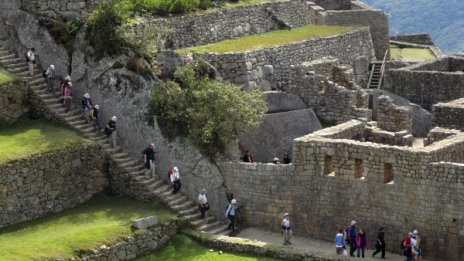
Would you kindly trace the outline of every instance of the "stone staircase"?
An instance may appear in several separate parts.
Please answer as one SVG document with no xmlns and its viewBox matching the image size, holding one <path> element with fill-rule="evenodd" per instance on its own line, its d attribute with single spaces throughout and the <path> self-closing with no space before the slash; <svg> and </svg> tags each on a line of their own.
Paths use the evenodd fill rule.
<svg viewBox="0 0 464 261">
<path fill-rule="evenodd" d="M 202 219 L 197 205 L 190 199 L 180 193 L 174 194 L 171 193 L 171 187 L 156 176 L 152 177 L 144 167 L 142 162 L 132 157 L 119 146 L 112 148 L 106 135 L 101 132 L 97 134 L 90 123 L 85 122 L 81 108 L 73 107 L 67 113 L 61 99 L 61 92 L 57 91 L 51 93 L 45 92 L 46 84 L 44 78 L 42 77 L 40 68 L 35 69 L 34 76 L 30 77 L 28 73 L 28 67 L 24 60 L 20 59 L 15 53 L 11 51 L 4 44 L 0 44 L 0 63 L 4 68 L 20 77 L 27 82 L 33 94 L 37 96 L 49 111 L 68 125 L 72 127 L 88 138 L 98 143 L 116 165 L 128 173 L 133 181 L 144 188 L 144 190 L 152 196 L 160 199 L 167 207 L 176 212 L 183 218 L 187 219 L 194 227 L 203 232 L 213 234 L 218 234 L 226 231 L 226 226 L 221 222 L 212 217 L 207 217 Z"/>
<path fill-rule="evenodd" d="M 371 63 L 371 77 L 370 79 L 368 88 L 371 89 L 377 89 L 379 86 L 381 74 L 382 62 L 375 62 Z"/>
</svg>

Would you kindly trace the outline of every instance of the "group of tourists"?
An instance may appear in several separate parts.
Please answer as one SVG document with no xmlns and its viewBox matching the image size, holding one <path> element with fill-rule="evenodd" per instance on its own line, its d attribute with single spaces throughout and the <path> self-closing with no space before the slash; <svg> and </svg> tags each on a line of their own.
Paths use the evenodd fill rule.
<svg viewBox="0 0 464 261">
<path fill-rule="evenodd" d="M 418 230 L 414 230 L 411 232 L 409 232 L 407 236 L 403 239 L 401 243 L 401 247 L 403 252 L 403 254 L 406 258 L 405 261 L 421 261 L 423 260 L 422 256 L 422 252 L 421 241 Z"/>
<path fill-rule="evenodd" d="M 272 162 L 275 164 L 289 164 L 291 163 L 291 159 L 288 154 L 289 153 L 285 153 L 282 159 L 282 161 L 281 163 L 278 157 L 274 157 Z M 250 149 L 246 150 L 244 155 L 242 158 L 243 162 L 250 163 L 255 163 L 254 158 L 252 153 Z"/>
</svg>

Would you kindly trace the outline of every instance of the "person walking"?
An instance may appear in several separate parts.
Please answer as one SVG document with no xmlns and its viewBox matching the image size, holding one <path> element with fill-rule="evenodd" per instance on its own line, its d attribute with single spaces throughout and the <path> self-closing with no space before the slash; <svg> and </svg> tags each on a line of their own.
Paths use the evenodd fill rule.
<svg viewBox="0 0 464 261">
<path fill-rule="evenodd" d="M 172 172 L 172 174 L 170 176 L 171 183 L 173 187 L 173 194 L 176 194 L 180 189 L 181 188 L 180 175 L 179 171 L 177 167 L 173 167 Z"/>
<path fill-rule="evenodd" d="M 288 154 L 289 153 L 285 153 L 282 161 L 283 164 L 289 164 L 291 163 L 291 159 Z"/>
<path fill-rule="evenodd" d="M 70 76 L 66 76 L 65 78 L 60 81 L 60 89 L 64 97 L 64 90 L 67 84 L 71 82 L 71 78 Z"/>
<path fill-rule="evenodd" d="M 85 122 L 88 123 L 89 119 L 89 112 L 91 111 L 92 107 L 92 102 L 89 93 L 85 93 L 83 96 L 81 103 L 82 105 L 84 117 Z"/>
<path fill-rule="evenodd" d="M 64 95 L 64 101 L 63 101 L 66 108 L 65 113 L 66 111 L 66 113 L 70 111 L 70 109 L 72 101 L 72 85 L 73 84 L 69 83 L 65 86 Z"/>
<path fill-rule="evenodd" d="M 291 243 L 292 231 L 290 223 L 289 214 L 290 213 L 286 213 L 285 212 L 284 217 L 281 223 L 282 231 L 284 236 L 284 240 L 283 244 L 286 245 L 290 245 Z"/>
<path fill-rule="evenodd" d="M 341 228 L 335 236 L 335 242 L 336 254 L 338 255 L 342 254 L 345 243 L 344 244 L 345 239 L 343 234 L 343 230 Z"/>
<path fill-rule="evenodd" d="M 384 228 L 382 227 L 380 227 L 379 232 L 377 235 L 377 240 L 375 246 L 376 250 L 377 251 L 373 252 L 372 257 L 376 257 L 374 256 L 381 251 L 381 258 L 385 259 L 385 246 L 386 248 L 385 239 Z"/>
<path fill-rule="evenodd" d="M 33 76 L 34 72 L 34 68 L 36 63 L 35 56 L 35 48 L 30 48 L 30 49 L 26 54 L 26 61 L 28 65 L 29 73 L 30 76 Z"/>
<path fill-rule="evenodd" d="M 97 131 L 97 133 L 100 133 L 100 128 L 101 130 L 99 119 L 100 112 L 99 109 L 99 105 L 95 105 L 92 110 L 91 113 L 91 117 L 93 125 L 93 130 L 94 132 Z"/>
<path fill-rule="evenodd" d="M 232 199 L 226 210 L 225 215 L 230 221 L 230 223 L 228 227 L 228 230 L 232 230 L 234 233 L 236 230 L 236 216 L 237 212 L 236 199 Z"/>
<path fill-rule="evenodd" d="M 254 160 L 251 150 L 247 150 L 246 149 L 245 154 L 243 158 L 244 162 L 253 163 L 254 163 Z"/>
<path fill-rule="evenodd" d="M 50 65 L 45 71 L 44 73 L 44 77 L 46 78 L 47 87 L 47 91 L 49 92 L 53 92 L 54 91 L 53 82 L 55 71 L 55 67 L 54 65 Z"/>
<path fill-rule="evenodd" d="M 104 131 L 106 135 L 110 138 L 110 142 L 113 148 L 117 147 L 116 146 L 116 139 L 117 135 L 116 128 L 116 120 L 117 120 L 116 116 L 113 116 L 106 126 Z"/>
<path fill-rule="evenodd" d="M 416 230 L 415 229 L 412 233 L 411 242 L 412 251 L 415 257 L 416 257 L 415 260 L 418 261 L 423 261 L 421 248 L 420 241 L 419 232 Z"/>
<path fill-rule="evenodd" d="M 144 163 L 145 167 L 149 170 L 151 170 L 151 176 L 154 177 L 155 177 L 155 153 L 154 149 L 155 147 L 154 143 L 152 143 L 143 151 Z"/>
<path fill-rule="evenodd" d="M 405 261 L 413 261 L 414 259 L 414 254 L 412 250 L 412 237 L 413 233 L 411 232 L 409 232 L 407 236 L 404 239 L 402 243 L 403 250 L 403 254 L 406 258 Z"/>
<path fill-rule="evenodd" d="M 202 218 L 205 218 L 205 215 L 207 211 L 208 211 L 210 207 L 206 196 L 206 190 L 204 189 L 203 188 L 198 197 L 198 202 L 199 208 L 201 215 Z"/>
<path fill-rule="evenodd" d="M 368 237 L 364 230 L 365 229 L 360 229 L 358 234 L 357 235 L 355 240 L 356 242 L 357 253 L 357 257 L 359 258 L 361 253 L 362 258 L 364 258 L 366 249 L 368 249 Z"/>
<path fill-rule="evenodd" d="M 347 233 L 347 239 L 350 245 L 350 256 L 353 257 L 354 257 L 354 253 L 356 250 L 356 238 L 357 234 L 356 221 L 352 220 L 354 221 L 352 221 Z"/>
</svg>

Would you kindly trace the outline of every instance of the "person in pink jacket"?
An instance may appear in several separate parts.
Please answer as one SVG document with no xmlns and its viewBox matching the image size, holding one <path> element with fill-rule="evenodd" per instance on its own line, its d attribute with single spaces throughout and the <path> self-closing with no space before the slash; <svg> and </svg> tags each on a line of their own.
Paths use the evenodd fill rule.
<svg viewBox="0 0 464 261">
<path fill-rule="evenodd" d="M 355 239 L 357 250 L 357 257 L 359 258 L 361 253 L 363 259 L 365 256 L 365 252 L 367 248 L 368 250 L 368 237 L 364 230 L 365 229 L 360 229 L 358 234 Z"/>
</svg>

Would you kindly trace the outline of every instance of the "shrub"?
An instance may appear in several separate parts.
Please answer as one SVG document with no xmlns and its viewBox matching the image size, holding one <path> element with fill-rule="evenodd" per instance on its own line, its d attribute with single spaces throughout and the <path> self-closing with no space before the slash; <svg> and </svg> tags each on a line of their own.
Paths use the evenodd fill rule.
<svg viewBox="0 0 464 261">
<path fill-rule="evenodd" d="M 214 158 L 232 141 L 237 138 L 239 131 L 243 129 L 257 127 L 260 123 L 266 109 L 263 93 L 257 90 L 246 92 L 239 86 L 208 78 L 207 74 L 199 73 L 197 69 L 198 64 L 193 64 L 177 69 L 174 80 L 159 82 L 154 88 L 151 101 L 149 106 L 150 112 L 156 116 L 164 134 L 171 138 L 179 135 L 186 136 L 204 153 Z"/>
</svg>

